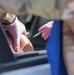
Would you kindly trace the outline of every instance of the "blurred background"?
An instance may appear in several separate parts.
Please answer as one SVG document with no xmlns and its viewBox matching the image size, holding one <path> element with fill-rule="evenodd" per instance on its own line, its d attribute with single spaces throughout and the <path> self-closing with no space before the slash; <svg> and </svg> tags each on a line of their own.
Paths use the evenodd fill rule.
<svg viewBox="0 0 74 75">
<path fill-rule="evenodd" d="M 0 0 L 0 8 L 5 11 L 12 13 L 15 13 L 17 15 L 24 14 L 28 15 L 26 14 L 32 14 L 46 18 L 52 19 L 56 19 L 60 18 L 61 14 L 60 16 L 60 12 L 63 10 L 65 3 L 65 1 L 63 0 Z"/>
</svg>

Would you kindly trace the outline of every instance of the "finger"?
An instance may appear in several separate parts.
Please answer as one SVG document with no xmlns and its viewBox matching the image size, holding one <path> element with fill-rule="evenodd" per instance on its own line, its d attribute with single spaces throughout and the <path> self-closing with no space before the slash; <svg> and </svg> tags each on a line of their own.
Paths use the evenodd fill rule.
<svg viewBox="0 0 74 75">
<path fill-rule="evenodd" d="M 14 51 L 17 52 L 19 51 L 20 45 L 20 38 L 14 38 Z"/>
<path fill-rule="evenodd" d="M 50 33 L 51 28 L 44 27 L 46 28 L 42 31 L 47 34 L 48 33 Z"/>
<path fill-rule="evenodd" d="M 22 32 L 22 34 L 27 35 L 26 29 L 24 25 L 24 28 Z"/>
<path fill-rule="evenodd" d="M 48 28 L 46 26 L 42 33 L 46 34 L 44 35 L 50 34 L 51 28 Z"/>
<path fill-rule="evenodd" d="M 50 34 L 46 34 L 48 35 L 44 36 L 44 40 L 47 40 Z"/>
<path fill-rule="evenodd" d="M 45 40 L 48 38 L 49 34 L 50 33 L 42 33 L 42 36 L 44 39 Z"/>
<path fill-rule="evenodd" d="M 38 31 L 42 32 L 44 30 L 44 26 L 43 26 L 39 28 Z"/>
<path fill-rule="evenodd" d="M 24 34 L 26 36 L 27 35 L 24 31 L 22 34 Z"/>
</svg>

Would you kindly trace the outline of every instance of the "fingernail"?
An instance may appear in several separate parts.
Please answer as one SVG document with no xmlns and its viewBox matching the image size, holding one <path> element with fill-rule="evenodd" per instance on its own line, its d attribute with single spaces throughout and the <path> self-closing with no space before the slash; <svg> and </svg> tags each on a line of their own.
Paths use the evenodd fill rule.
<svg viewBox="0 0 74 75">
<path fill-rule="evenodd" d="M 17 47 L 13 50 L 16 52 L 20 51 L 19 50 L 19 47 Z"/>
</svg>

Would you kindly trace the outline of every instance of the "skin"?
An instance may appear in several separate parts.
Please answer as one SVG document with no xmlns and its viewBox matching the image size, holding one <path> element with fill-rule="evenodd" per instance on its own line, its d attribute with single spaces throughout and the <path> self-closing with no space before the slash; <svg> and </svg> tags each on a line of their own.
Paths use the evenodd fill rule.
<svg viewBox="0 0 74 75">
<path fill-rule="evenodd" d="M 10 33 L 6 31 L 6 33 L 8 37 L 8 39 L 9 45 L 13 54 L 17 54 L 25 52 L 29 52 L 34 51 L 34 48 L 32 44 L 29 40 L 26 35 L 22 34 L 20 38 L 20 50 L 17 52 L 16 53 L 14 49 L 13 48 L 13 39 Z"/>
</svg>

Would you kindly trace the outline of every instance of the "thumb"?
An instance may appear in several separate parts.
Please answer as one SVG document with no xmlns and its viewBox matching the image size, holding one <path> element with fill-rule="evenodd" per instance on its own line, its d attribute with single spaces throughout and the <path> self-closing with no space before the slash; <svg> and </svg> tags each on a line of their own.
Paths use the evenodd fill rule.
<svg viewBox="0 0 74 75">
<path fill-rule="evenodd" d="M 13 38 L 14 40 L 14 45 L 13 45 L 15 53 L 16 52 L 18 52 L 20 48 L 20 37 L 18 38 Z"/>
</svg>

